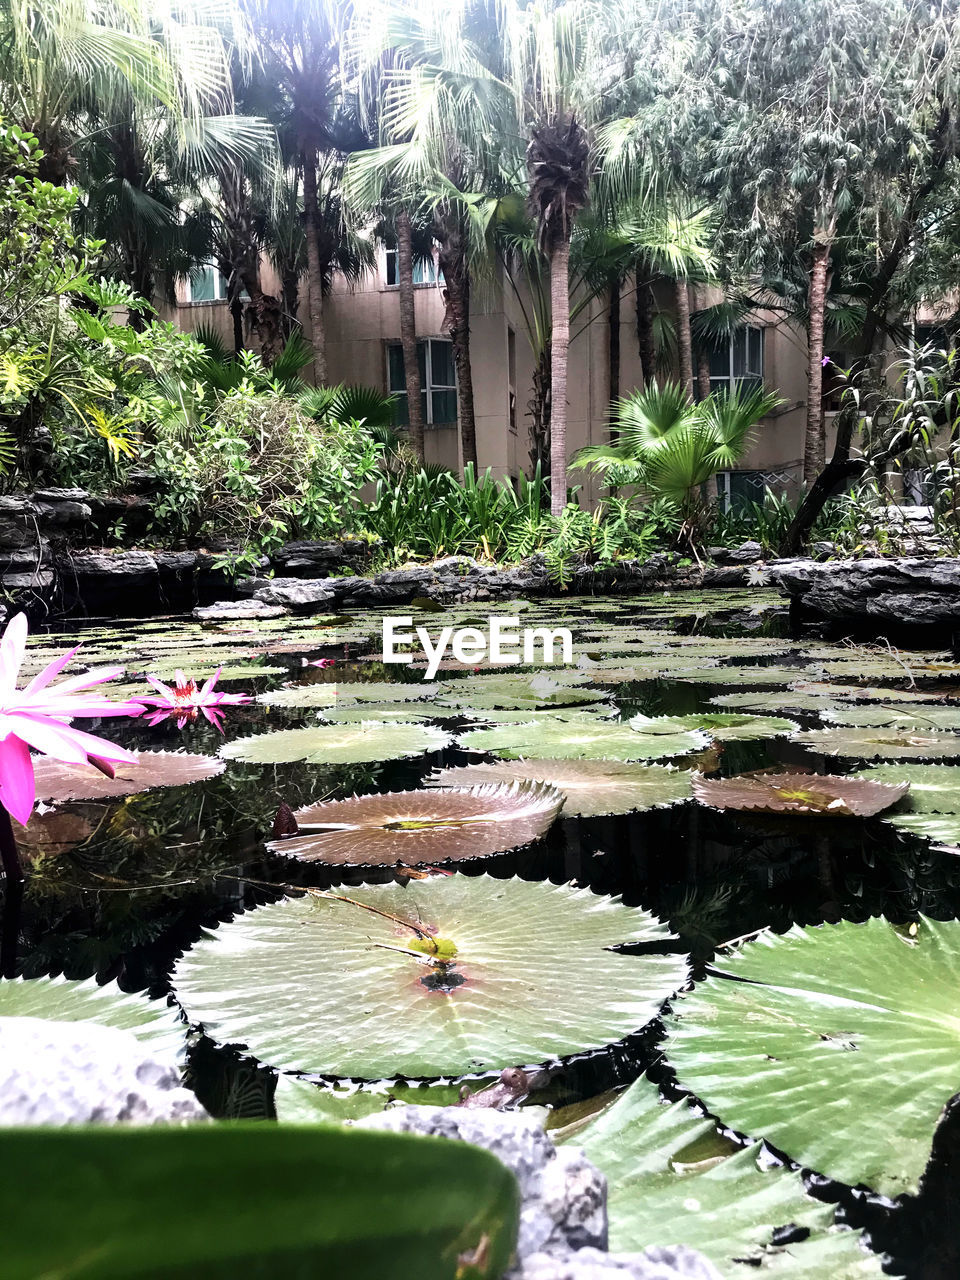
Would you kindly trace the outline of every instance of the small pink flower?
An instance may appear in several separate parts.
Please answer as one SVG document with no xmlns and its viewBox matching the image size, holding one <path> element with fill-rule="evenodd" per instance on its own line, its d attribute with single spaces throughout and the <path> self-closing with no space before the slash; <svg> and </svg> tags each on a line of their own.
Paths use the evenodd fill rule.
<svg viewBox="0 0 960 1280">
<path fill-rule="evenodd" d="M 322 658 L 314 660 L 309 660 L 303 659 L 301 665 L 305 667 L 310 666 L 325 669 L 335 665 L 335 659 L 331 658 Z"/>
<path fill-rule="evenodd" d="M 156 676 L 147 675 L 147 680 L 158 692 L 160 696 L 150 695 L 141 699 L 147 707 L 155 708 L 148 721 L 151 727 L 167 719 L 175 719 L 179 728 L 183 728 L 188 722 L 194 722 L 200 713 L 222 733 L 223 716 L 219 709 L 222 705 L 247 703 L 251 700 L 247 694 L 232 694 L 214 691 L 216 682 L 223 668 L 219 667 L 201 688 L 193 678 L 187 678 L 181 670 L 176 671 L 173 687 L 164 684 Z"/>
<path fill-rule="evenodd" d="M 123 666 L 97 669 L 53 684 L 55 678 L 77 653 L 79 645 L 55 659 L 22 690 L 16 688 L 29 628 L 23 612 L 10 620 L 0 641 L 0 803 L 20 824 L 27 825 L 35 800 L 35 780 L 30 748 L 67 763 L 90 764 L 113 777 L 113 762 L 136 763 L 137 755 L 110 742 L 70 727 L 74 717 L 139 716 L 144 708 L 139 702 L 114 702 L 92 691 L 94 687 L 123 674 Z"/>
<path fill-rule="evenodd" d="M 832 359 L 828 356 L 824 356 L 821 361 L 822 367 L 826 368 L 832 363 Z"/>
</svg>

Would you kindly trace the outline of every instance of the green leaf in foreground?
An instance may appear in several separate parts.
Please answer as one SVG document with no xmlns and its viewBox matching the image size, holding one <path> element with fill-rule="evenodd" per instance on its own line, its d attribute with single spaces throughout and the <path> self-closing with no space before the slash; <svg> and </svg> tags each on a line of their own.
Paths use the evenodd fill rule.
<svg viewBox="0 0 960 1280">
<path fill-rule="evenodd" d="M 506 758 L 529 757 L 545 759 L 607 759 L 628 761 L 674 757 L 700 750 L 709 745 L 709 738 L 700 732 L 679 732 L 661 735 L 641 735 L 622 723 L 552 722 L 548 724 L 542 721 L 535 723 L 508 724 L 465 732 L 458 737 L 459 745 L 469 750 L 492 751 Z"/>
<path fill-rule="evenodd" d="M 347 764 L 384 761 L 441 750 L 453 741 L 452 736 L 439 729 L 419 724 L 364 722 L 359 725 L 323 725 L 301 729 L 284 730 L 236 739 L 224 745 L 220 752 L 221 757 L 247 763 L 274 764 L 301 761 L 316 764 Z"/>
<path fill-rule="evenodd" d="M 704 1252 L 725 1277 L 780 1276 L 821 1280 L 859 1280 L 883 1275 L 878 1256 L 863 1251 L 858 1233 L 834 1226 L 835 1209 L 806 1195 L 799 1175 L 785 1168 L 762 1168 L 758 1145 L 742 1148 L 721 1136 L 714 1121 L 697 1116 L 688 1100 L 662 1106 L 655 1085 L 641 1077 L 609 1109 L 570 1137 L 607 1176 L 611 1251 L 634 1252 L 653 1245 L 686 1245 Z M 788 1223 L 811 1233 L 782 1247 L 772 1244 L 773 1230 Z"/>
<path fill-rule="evenodd" d="M 205 1277 L 349 1276 L 351 1280 L 384 1280 L 385 1276 L 427 1276 L 441 1280 L 498 1280 L 509 1263 L 518 1224 L 518 1191 L 514 1177 L 492 1154 L 462 1142 L 323 1126 L 299 1128 L 251 1124 L 143 1130 L 100 1129 L 11 1131 L 4 1136 L 5 1159 L 18 1176 L 5 1180 L 4 1271 L 5 1280 L 31 1280 L 40 1275 L 110 1280 L 136 1276 Z"/>
<path fill-rule="evenodd" d="M 767 1139 L 799 1163 L 847 1184 L 863 1183 L 888 1197 L 915 1191 L 929 1155 L 933 1132 L 943 1106 L 960 1088 L 960 1016 L 956 1000 L 960 982 L 960 922 L 922 919 L 916 935 L 873 917 L 864 924 L 843 923 L 774 934 L 768 931 L 717 966 L 717 973 L 676 1002 L 668 1023 L 667 1057 L 681 1079 L 722 1122 L 743 1133 Z"/>
<path fill-rule="evenodd" d="M 60 1022 L 89 1022 L 129 1031 L 159 1056 L 176 1060 L 185 1049 L 186 1029 L 175 1011 L 162 1001 L 125 993 L 113 982 L 100 986 L 94 979 L 72 980 L 59 976 L 0 980 L 0 1017 L 27 1017 Z"/>
<path fill-rule="evenodd" d="M 676 939 L 649 913 L 567 885 L 457 875 L 350 890 L 349 900 L 314 894 L 257 908 L 210 932 L 178 961 L 173 976 L 174 992 L 190 1018 L 219 1042 L 242 1046 L 264 1063 L 284 1070 L 369 1079 L 467 1074 L 538 1062 L 611 1043 L 648 1023 L 686 976 L 686 960 L 677 954 L 625 955 L 609 948 L 638 941 L 669 946 Z"/>
<path fill-rule="evenodd" d="M 519 762 L 481 763 L 445 769 L 430 776 L 425 785 L 432 787 L 452 787 L 522 778 L 551 784 L 565 794 L 563 816 L 599 816 L 648 810 L 688 800 L 691 796 L 691 772 L 671 767 L 614 761 L 577 761 L 526 759 Z"/>
</svg>

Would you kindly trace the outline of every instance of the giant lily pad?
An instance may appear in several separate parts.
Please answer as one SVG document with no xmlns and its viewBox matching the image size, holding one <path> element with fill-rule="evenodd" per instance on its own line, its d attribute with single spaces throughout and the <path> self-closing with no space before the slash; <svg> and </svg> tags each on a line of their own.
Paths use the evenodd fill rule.
<svg viewBox="0 0 960 1280">
<path fill-rule="evenodd" d="M 799 667 L 753 666 L 735 666 L 731 665 L 676 672 L 673 677 L 684 682 L 708 684 L 724 684 L 747 687 L 773 685 L 787 685 L 804 675 L 804 669 Z"/>
<path fill-rule="evenodd" d="M 441 770 L 428 778 L 425 785 L 433 787 L 467 786 L 482 782 L 505 781 L 520 777 L 548 783 L 562 791 L 565 797 L 563 814 L 590 817 L 646 810 L 685 801 L 691 797 L 690 772 L 676 768 L 605 760 L 600 761 L 584 760 L 578 761 L 526 759 L 508 763 L 480 763 Z"/>
<path fill-rule="evenodd" d="M 34 767 L 38 800 L 55 803 L 73 800 L 92 800 L 127 796 L 157 788 L 185 785 L 217 776 L 225 770 L 224 762 L 213 757 L 183 752 L 145 751 L 137 753 L 137 763 L 116 763 L 114 777 L 110 778 L 92 766 L 67 763 L 44 757 L 35 758 Z"/>
<path fill-rule="evenodd" d="M 821 1280 L 864 1280 L 882 1275 L 880 1258 L 862 1250 L 859 1233 L 835 1227 L 835 1209 L 806 1195 L 799 1175 L 784 1168 L 767 1168 L 757 1143 L 742 1149 L 720 1135 L 714 1121 L 697 1115 L 687 1099 L 668 1106 L 660 1104 L 655 1086 L 640 1077 L 618 1101 L 572 1139 L 607 1176 L 611 1250 L 634 1252 L 652 1246 L 683 1245 L 700 1250 L 719 1268 L 723 1277 L 780 1276 Z M 794 1227 L 787 1244 L 775 1243 L 774 1230 L 788 1224 Z"/>
<path fill-rule="evenodd" d="M 176 1013 L 163 1001 L 125 993 L 113 982 L 101 986 L 94 979 L 72 980 L 60 976 L 0 980 L 0 1017 L 26 1017 L 59 1022 L 88 1022 L 129 1031 L 160 1057 L 177 1060 L 185 1050 L 185 1028 Z"/>
<path fill-rule="evenodd" d="M 301 729 L 285 730 L 236 739 L 224 745 L 220 752 L 222 757 L 249 763 L 272 764 L 300 761 L 316 764 L 346 764 L 384 761 L 441 750 L 453 741 L 452 736 L 436 728 L 419 724 L 364 722 L 358 725 L 323 725 Z"/>
<path fill-rule="evenodd" d="M 317 893 L 250 910 L 206 936 L 178 961 L 173 976 L 174 992 L 190 1018 L 220 1042 L 241 1046 L 266 1064 L 286 1070 L 374 1079 L 392 1075 L 423 1077 L 481 1072 L 519 1063 L 533 1063 L 605 1045 L 646 1024 L 686 976 L 686 959 L 676 954 L 625 955 L 609 949 L 619 944 L 640 941 L 668 946 L 675 940 L 651 914 L 571 886 L 456 875 L 352 890 L 349 900 Z"/>
<path fill-rule="evenodd" d="M 675 757 L 709 746 L 709 738 L 700 732 L 681 732 L 659 735 L 641 735 L 623 723 L 541 722 L 510 724 L 469 731 L 459 736 L 458 743 L 469 750 L 492 751 L 508 759 L 527 757 L 554 759 L 609 759 L 626 761 Z"/>
<path fill-rule="evenodd" d="M 692 779 L 693 793 L 699 802 L 717 809 L 730 809 L 772 813 L 821 814 L 864 817 L 873 816 L 894 804 L 906 794 L 910 784 L 893 785 L 840 776 L 809 774 L 764 774 L 760 773 L 727 778 L 711 779 L 697 773 Z"/>
<path fill-rule="evenodd" d="M 909 729 L 925 730 L 932 729 L 960 730 L 960 706 L 900 703 L 889 705 L 849 705 L 833 704 L 824 708 L 821 713 L 823 719 L 833 724 L 847 726 L 888 728 L 892 730 Z"/>
<path fill-rule="evenodd" d="M 819 753 L 854 759 L 897 758 L 933 759 L 960 756 L 960 735 L 934 730 L 847 728 L 830 728 L 804 731 L 795 735 L 794 740 Z"/>
<path fill-rule="evenodd" d="M 907 929 L 873 917 L 866 922 L 791 929 L 785 936 L 767 932 L 718 965 L 715 974 L 676 1003 L 668 1024 L 667 1056 L 680 1078 L 722 1122 L 743 1133 L 766 1138 L 800 1164 L 848 1184 L 864 1183 L 888 1197 L 915 1191 L 928 1159 L 933 1131 L 942 1107 L 960 1088 L 960 1019 L 957 1015 L 957 993 L 960 982 L 960 923 L 925 919 Z"/>
<path fill-rule="evenodd" d="M 260 695 L 258 700 L 271 706 L 310 709 L 364 703 L 420 701 L 434 697 L 439 686 L 432 683 L 422 683 L 350 682 L 346 683 L 318 682 L 270 692 Z"/>
<path fill-rule="evenodd" d="M 419 865 L 483 857 L 522 846 L 542 836 L 555 819 L 563 803 L 563 793 L 541 782 L 515 782 L 430 792 L 424 791 L 372 794 L 325 802 L 299 810 L 295 817 L 302 834 L 268 844 L 271 851 L 300 859 L 338 865 Z"/>
<path fill-rule="evenodd" d="M 628 722 L 631 729 L 644 735 L 655 736 L 693 730 L 700 731 L 719 741 L 750 740 L 763 739 L 793 733 L 798 727 L 796 722 L 782 717 L 749 715 L 745 714 L 704 712 L 685 716 L 662 716 L 650 717 L 642 714 L 633 717 Z"/>
<path fill-rule="evenodd" d="M 909 765 L 895 765 L 875 766 L 862 770 L 860 776 L 875 782 L 890 783 L 904 783 L 909 785 L 909 811 L 917 813 L 960 813 L 960 766 L 951 766 L 931 764 Z"/>
</svg>

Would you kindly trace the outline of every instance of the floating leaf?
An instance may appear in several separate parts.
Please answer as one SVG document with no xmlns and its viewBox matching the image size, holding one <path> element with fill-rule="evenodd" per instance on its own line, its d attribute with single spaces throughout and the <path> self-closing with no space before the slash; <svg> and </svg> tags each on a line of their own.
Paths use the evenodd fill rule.
<svg viewBox="0 0 960 1280">
<path fill-rule="evenodd" d="M 697 1115 L 688 1100 L 662 1106 L 655 1086 L 642 1076 L 609 1108 L 571 1139 L 607 1176 L 611 1251 L 635 1252 L 656 1245 L 683 1245 L 700 1250 L 718 1267 L 724 1277 L 780 1276 L 821 1280 L 864 1280 L 882 1276 L 881 1259 L 862 1250 L 859 1233 L 835 1227 L 835 1209 L 806 1195 L 799 1175 L 785 1168 L 767 1168 L 757 1143 L 744 1149 L 721 1136 L 714 1121 Z M 774 1244 L 774 1228 L 793 1225 L 789 1245 Z"/>
<path fill-rule="evenodd" d="M 157 788 L 185 785 L 217 776 L 225 770 L 223 761 L 205 755 L 182 752 L 145 751 L 137 753 L 137 763 L 116 763 L 113 779 L 88 765 L 71 764 L 43 756 L 33 760 L 38 799 L 49 804 L 75 800 L 97 800 L 131 795 Z"/>
<path fill-rule="evenodd" d="M 812 774 L 749 774 L 731 778 L 713 779 L 697 774 L 692 779 L 693 793 L 697 800 L 716 809 L 732 809 L 774 813 L 819 814 L 866 817 L 873 816 L 894 804 L 906 794 L 909 783 L 895 785 L 839 776 Z"/>
<path fill-rule="evenodd" d="M 220 1042 L 242 1046 L 262 1062 L 286 1070 L 374 1079 L 390 1075 L 422 1077 L 483 1072 L 601 1047 L 646 1024 L 686 976 L 686 959 L 676 954 L 629 956 L 609 949 L 618 944 L 641 941 L 669 946 L 675 939 L 651 914 L 567 885 L 456 875 L 352 890 L 350 901 L 314 894 L 253 909 L 208 934 L 178 961 L 173 976 L 174 992 L 190 1018 Z M 457 955 L 443 962 L 438 956 L 441 943 Z"/>
<path fill-rule="evenodd" d="M 497 1280 L 508 1267 L 516 1238 L 519 1200 L 515 1176 L 489 1152 L 466 1143 L 329 1126 L 300 1129 L 252 1122 L 241 1124 L 115 1130 L 92 1127 L 61 1130 L 12 1130 L 4 1135 L 4 1154 L 18 1174 L 5 1180 L 4 1274 L 11 1280 L 68 1275 L 79 1280 L 128 1277 L 270 1277 L 349 1276 L 351 1280 L 430 1276 L 430 1280 Z"/>
<path fill-rule="evenodd" d="M 825 721 L 845 726 L 921 729 L 960 729 L 960 706 L 940 706 L 925 704 L 898 703 L 891 705 L 853 705 L 847 706 L 835 704 L 824 708 L 821 714 Z"/>
<path fill-rule="evenodd" d="M 832 728 L 804 731 L 795 735 L 794 740 L 816 752 L 854 759 L 895 758 L 938 758 L 960 756 L 960 736 L 951 733 L 931 730 L 925 732 L 918 730 Z"/>
<path fill-rule="evenodd" d="M 318 715 L 324 722 L 343 724 L 376 721 L 381 723 L 396 722 L 410 723 L 443 718 L 442 712 L 431 702 L 420 705 L 408 703 L 394 704 L 375 703 L 371 704 L 364 703 L 347 705 L 339 705 L 321 710 Z"/>
<path fill-rule="evenodd" d="M 885 821 L 898 828 L 945 846 L 953 846 L 960 845 L 960 813 L 940 814 L 905 813 L 890 815 Z"/>
<path fill-rule="evenodd" d="M 26 1017 L 58 1022 L 88 1022 L 129 1031 L 160 1057 L 176 1060 L 185 1052 L 185 1028 L 176 1013 L 163 1001 L 125 993 L 113 981 L 101 986 L 94 979 L 70 980 L 60 976 L 0 980 L 0 1017 Z"/>
<path fill-rule="evenodd" d="M 459 1099 L 461 1079 L 449 1082 L 434 1082 L 390 1080 L 361 1084 L 344 1081 L 315 1083 L 302 1077 L 280 1074 L 277 1079 L 274 1103 L 278 1121 L 289 1124 L 343 1123 L 381 1112 L 394 1103 L 439 1106 L 455 1106 Z M 495 1084 L 497 1076 L 490 1076 L 481 1081 L 471 1080 L 473 1087 Z"/>
<path fill-rule="evenodd" d="M 861 770 L 860 776 L 875 782 L 909 784 L 909 794 L 906 807 L 912 813 L 960 813 L 960 766 L 928 764 L 912 765 L 895 765 L 875 766 Z"/>
<path fill-rule="evenodd" d="M 639 734 L 623 723 L 541 722 L 504 725 L 465 732 L 458 737 L 459 744 L 468 750 L 492 751 L 506 758 L 529 757 L 551 759 L 610 759 L 626 761 L 675 757 L 709 746 L 709 738 L 702 733 L 688 732 L 651 736 Z"/>
<path fill-rule="evenodd" d="M 272 707 L 287 707 L 308 709 L 377 702 L 398 703 L 432 698 L 440 687 L 435 683 L 335 682 L 318 682 L 261 694 L 257 700 Z"/>
<path fill-rule="evenodd" d="M 685 716 L 665 716 L 650 717 L 643 715 L 634 716 L 628 722 L 631 729 L 644 735 L 655 736 L 693 730 L 700 731 L 719 741 L 750 740 L 763 739 L 792 733 L 799 727 L 794 721 L 780 717 L 747 715 L 732 713 L 714 713 L 704 712 Z"/>
<path fill-rule="evenodd" d="M 641 811 L 685 801 L 691 797 L 690 772 L 670 767 L 611 761 L 576 761 L 527 759 L 509 763 L 481 763 L 438 771 L 426 780 L 426 786 L 445 787 L 523 778 L 549 783 L 562 791 L 565 797 L 563 814 L 588 817 Z"/>
<path fill-rule="evenodd" d="M 756 712 L 777 711 L 822 712 L 831 705 L 826 692 L 819 694 L 800 692 L 793 690 L 784 690 L 775 692 L 737 692 L 718 695 L 708 699 L 712 705 L 734 708 L 744 711 Z"/>
<path fill-rule="evenodd" d="M 715 668 L 707 668 L 674 673 L 672 677 L 685 682 L 708 684 L 726 684 L 740 686 L 788 685 L 805 674 L 803 667 L 747 666 L 720 666 Z"/>
<path fill-rule="evenodd" d="M 888 1197 L 915 1191 L 928 1159 L 933 1131 L 944 1104 L 960 1087 L 960 1020 L 957 1016 L 957 993 L 960 982 L 960 922 L 922 919 L 919 926 L 899 927 L 873 917 L 865 922 L 792 929 L 782 936 L 768 931 L 717 966 L 715 975 L 676 1002 L 668 1026 L 667 1056 L 680 1078 L 722 1122 L 743 1133 L 767 1139 L 802 1165 L 850 1185 L 864 1183 Z"/>
<path fill-rule="evenodd" d="M 285 856 L 337 865 L 403 865 L 414 866 L 482 857 L 520 847 L 540 838 L 554 821 L 563 803 L 563 793 L 540 782 L 513 782 L 442 791 L 415 791 L 364 795 L 321 803 L 298 811 L 295 816 L 301 835 L 269 843 L 268 849 Z"/>
<path fill-rule="evenodd" d="M 813 695 L 821 695 L 832 700 L 859 702 L 899 702 L 918 703 L 927 701 L 942 704 L 944 696 L 940 693 L 925 693 L 913 688 L 904 690 L 887 687 L 870 687 L 842 683 L 806 681 L 798 682 L 786 697 L 793 697 L 795 692 Z"/>
<path fill-rule="evenodd" d="M 588 707 L 577 705 L 540 710 L 533 709 L 489 710 L 471 709 L 449 710 L 446 714 L 482 722 L 486 724 L 543 722 L 550 723 L 594 723 L 599 719 L 610 719 L 619 716 L 616 704 L 604 701 L 591 703 Z M 441 713 L 438 708 L 437 714 L 439 719 Z"/>
<path fill-rule="evenodd" d="M 442 750 L 453 741 L 452 736 L 436 728 L 418 724 L 365 722 L 355 726 L 323 725 L 301 729 L 284 730 L 237 739 L 224 745 L 220 753 L 223 758 L 249 763 L 274 764 L 301 761 L 316 764 L 337 764 L 377 762 Z"/>
</svg>

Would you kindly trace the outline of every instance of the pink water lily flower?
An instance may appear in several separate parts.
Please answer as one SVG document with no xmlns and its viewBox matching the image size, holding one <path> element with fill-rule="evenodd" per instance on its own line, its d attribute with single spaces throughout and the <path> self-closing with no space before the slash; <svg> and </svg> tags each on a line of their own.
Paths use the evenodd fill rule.
<svg viewBox="0 0 960 1280">
<path fill-rule="evenodd" d="M 166 719 L 176 719 L 178 727 L 182 728 L 189 722 L 195 721 L 200 713 L 222 733 L 222 712 L 218 709 L 225 704 L 242 704 L 251 701 L 247 694 L 233 694 L 215 691 L 215 686 L 223 668 L 219 667 L 201 688 L 193 678 L 187 678 L 181 670 L 176 670 L 173 687 L 166 685 L 155 676 L 147 675 L 147 680 L 158 692 L 159 696 L 151 695 L 142 698 L 142 702 L 155 709 L 147 722 L 152 726 Z"/>
<path fill-rule="evenodd" d="M 55 684 L 51 683 L 77 653 L 79 645 L 56 658 L 21 690 L 16 687 L 28 633 L 27 617 L 21 612 L 8 623 L 0 643 L 0 803 L 20 824 L 27 825 L 35 800 L 35 780 L 30 748 L 65 763 L 88 763 L 113 776 L 112 763 L 134 763 L 137 755 L 103 739 L 70 727 L 74 718 L 141 715 L 144 707 L 139 703 L 110 701 L 94 688 L 124 673 L 123 666 L 95 669 Z"/>
</svg>

